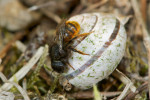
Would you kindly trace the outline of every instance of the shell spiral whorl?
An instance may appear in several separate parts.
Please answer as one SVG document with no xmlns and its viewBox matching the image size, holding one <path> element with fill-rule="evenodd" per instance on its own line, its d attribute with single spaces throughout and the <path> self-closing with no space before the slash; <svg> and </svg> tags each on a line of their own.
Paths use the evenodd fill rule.
<svg viewBox="0 0 150 100">
<path fill-rule="evenodd" d="M 86 14 L 81 14 L 70 18 L 69 21 L 74 21 L 78 22 L 81 28 L 80 30 L 80 34 L 92 32 L 91 34 L 81 40 L 79 39 L 72 44 L 72 46 L 81 51 L 90 55 L 84 55 L 74 52 L 73 51 L 71 57 L 69 57 L 69 63 L 76 69 L 74 70 L 70 68 L 69 70 L 64 76 L 69 82 L 70 83 L 79 88 L 84 89 L 88 89 L 101 80 L 105 78 L 113 72 L 119 63 L 122 58 L 123 57 L 126 45 L 126 32 L 123 25 L 120 22 L 115 16 L 111 14 L 95 13 L 84 13 Z"/>
</svg>

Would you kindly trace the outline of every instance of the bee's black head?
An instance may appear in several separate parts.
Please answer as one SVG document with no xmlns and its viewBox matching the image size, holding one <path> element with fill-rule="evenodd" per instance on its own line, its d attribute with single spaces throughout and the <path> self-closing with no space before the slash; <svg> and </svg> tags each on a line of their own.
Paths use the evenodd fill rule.
<svg viewBox="0 0 150 100">
<path fill-rule="evenodd" d="M 67 65 L 62 61 L 53 61 L 52 63 L 51 61 L 51 65 L 54 71 L 55 70 L 57 72 L 61 73 L 66 71 L 67 69 Z"/>
</svg>

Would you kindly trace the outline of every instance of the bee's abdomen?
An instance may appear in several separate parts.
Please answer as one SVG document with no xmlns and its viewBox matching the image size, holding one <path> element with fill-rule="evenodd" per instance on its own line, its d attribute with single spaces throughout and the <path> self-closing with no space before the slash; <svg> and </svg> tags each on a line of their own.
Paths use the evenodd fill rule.
<svg viewBox="0 0 150 100">
<path fill-rule="evenodd" d="M 67 20 L 66 25 L 65 29 L 66 27 L 65 39 L 64 37 L 65 41 L 69 41 L 70 40 L 78 34 L 79 34 L 80 29 L 80 25 L 75 21 L 68 21 Z"/>
</svg>

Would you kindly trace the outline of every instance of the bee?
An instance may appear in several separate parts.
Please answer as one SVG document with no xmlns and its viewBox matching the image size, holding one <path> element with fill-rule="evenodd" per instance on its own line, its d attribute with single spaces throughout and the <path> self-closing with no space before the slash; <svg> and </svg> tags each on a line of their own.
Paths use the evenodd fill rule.
<svg viewBox="0 0 150 100">
<path fill-rule="evenodd" d="M 86 33 L 84 33 L 80 34 L 80 26 L 78 22 L 74 21 L 69 21 L 63 20 L 57 27 L 56 32 L 55 43 L 51 46 L 50 50 L 51 64 L 52 68 L 57 72 L 61 73 L 67 71 L 68 67 L 68 66 L 72 68 L 73 70 L 74 68 L 69 64 L 68 59 L 69 55 L 70 57 L 71 51 L 77 52 L 84 55 L 89 55 L 79 50 L 75 49 L 76 48 L 71 45 L 78 39 L 81 40 L 90 34 L 92 32 Z"/>
</svg>

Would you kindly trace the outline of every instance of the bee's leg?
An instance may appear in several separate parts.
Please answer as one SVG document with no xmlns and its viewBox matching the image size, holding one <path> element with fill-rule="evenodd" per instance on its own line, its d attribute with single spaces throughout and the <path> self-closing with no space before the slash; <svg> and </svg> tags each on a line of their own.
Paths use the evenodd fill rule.
<svg viewBox="0 0 150 100">
<path fill-rule="evenodd" d="M 76 35 L 75 37 L 71 39 L 73 41 L 81 37 L 85 38 L 86 37 L 93 32 L 88 32 L 90 33 L 85 33 Z"/>
<path fill-rule="evenodd" d="M 63 62 L 67 65 L 74 70 L 76 69 L 69 63 L 67 59 L 62 59 Z"/>
<path fill-rule="evenodd" d="M 66 45 L 68 46 L 70 44 L 75 40 L 79 38 L 81 38 L 81 40 L 79 41 L 81 41 L 86 37 L 93 32 L 94 31 L 87 33 L 79 34 L 74 37 L 68 42 L 67 43 Z"/>
<path fill-rule="evenodd" d="M 88 33 L 79 34 L 77 35 L 68 42 L 68 44 L 70 44 L 75 40 L 81 37 L 82 37 L 81 40 L 77 41 L 79 42 L 75 44 L 77 45 L 78 44 L 90 34 L 94 31 L 92 31 Z M 88 54 L 87 54 L 79 50 L 75 49 L 75 46 L 69 46 L 69 50 L 70 49 L 75 52 L 79 52 L 77 53 L 84 55 L 90 55 Z"/>
<path fill-rule="evenodd" d="M 83 55 L 90 55 L 83 52 L 72 47 L 69 47 L 69 49 L 71 49 L 73 51 Z"/>
<path fill-rule="evenodd" d="M 69 41 L 66 45 L 66 46 L 70 47 L 68 48 L 75 52 L 79 52 L 77 53 L 84 55 L 90 55 L 88 54 L 87 54 L 79 50 L 75 49 L 75 46 L 70 46 L 73 41 L 79 38 L 81 38 L 81 40 L 77 41 L 79 42 L 75 44 L 77 45 L 78 44 L 90 34 L 94 31 L 92 31 L 88 33 L 79 34 L 77 35 Z"/>
<path fill-rule="evenodd" d="M 94 31 L 90 31 L 92 32 L 80 34 L 76 35 L 77 38 L 81 37 L 85 37 L 92 33 Z"/>
<path fill-rule="evenodd" d="M 73 69 L 74 70 L 75 70 L 73 66 L 68 62 L 65 64 L 69 65 L 69 67 Z"/>
</svg>

